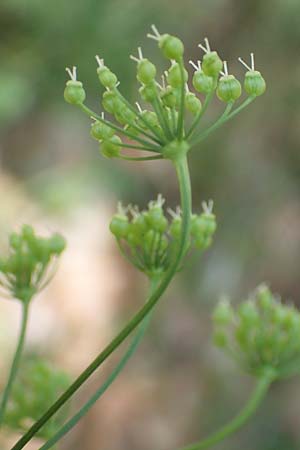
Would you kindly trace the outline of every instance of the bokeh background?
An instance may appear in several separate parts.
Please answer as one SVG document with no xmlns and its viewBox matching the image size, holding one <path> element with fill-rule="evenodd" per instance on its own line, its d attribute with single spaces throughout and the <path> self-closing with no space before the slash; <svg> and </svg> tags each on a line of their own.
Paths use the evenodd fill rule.
<svg viewBox="0 0 300 450">
<path fill-rule="evenodd" d="M 175 280 L 158 307 L 151 328 L 139 350 L 118 380 L 82 422 L 59 446 L 66 450 L 171 450 L 203 437 L 233 416 L 245 402 L 254 382 L 224 358 L 211 344 L 211 310 L 221 294 L 226 293 L 238 302 L 262 281 L 266 281 L 286 299 L 300 302 L 299 270 L 300 264 L 300 55 L 300 4 L 298 0 L 150 0 L 79 0 L 75 1 L 0 0 L 0 183 L 1 189 L 0 240 L 3 247 L 9 229 L 31 222 L 43 233 L 59 230 L 67 237 L 68 247 L 54 282 L 33 303 L 26 352 L 40 355 L 75 377 L 143 302 L 147 287 L 144 279 L 123 261 L 108 230 L 108 223 L 118 199 L 144 206 L 161 191 L 171 207 L 177 204 L 178 196 L 176 182 L 170 166 L 166 162 L 132 163 L 103 160 L 89 134 L 89 120 L 63 100 L 66 66 L 76 65 L 86 88 L 89 105 L 99 108 L 99 91 L 94 55 L 99 53 L 119 76 L 123 92 L 134 101 L 136 96 L 135 65 L 128 58 L 140 44 L 145 52 L 163 71 L 165 62 L 153 42 L 145 38 L 151 24 L 155 23 L 160 31 L 178 34 L 186 43 L 186 60 L 199 58 L 198 43 L 208 36 L 232 71 L 242 77 L 244 72 L 236 58 L 255 51 L 257 68 L 265 75 L 268 85 L 267 93 L 193 151 L 190 158 L 195 210 L 199 211 L 203 200 L 214 199 L 219 228 L 212 248 L 202 257 L 195 257 Z M 236 450 L 294 450 L 300 447 L 300 385 L 297 378 L 275 385 L 260 411 L 248 426 L 218 448 Z M 4 382 L 15 343 L 20 314 L 19 304 L 4 299 L 0 304 L 0 384 Z M 75 408 L 99 385 L 117 359 L 117 354 L 84 387 L 73 402 Z M 16 439 L 8 431 L 1 437 L 3 449 Z M 212 113 L 220 111 L 217 100 L 212 108 Z"/>
</svg>

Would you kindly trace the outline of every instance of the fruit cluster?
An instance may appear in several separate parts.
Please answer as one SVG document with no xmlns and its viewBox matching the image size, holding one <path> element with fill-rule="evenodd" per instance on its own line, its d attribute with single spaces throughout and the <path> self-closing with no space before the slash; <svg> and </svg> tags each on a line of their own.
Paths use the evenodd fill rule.
<svg viewBox="0 0 300 450">
<path fill-rule="evenodd" d="M 163 54 L 171 63 L 162 76 L 162 83 L 157 83 L 157 69 L 153 63 L 143 56 L 141 48 L 138 49 L 138 57 L 130 56 L 137 64 L 137 79 L 140 84 L 139 93 L 142 102 L 147 106 L 145 110 L 138 104 L 133 106 L 121 93 L 118 87 L 120 83 L 116 75 L 104 64 L 104 60 L 97 56 L 98 67 L 97 72 L 100 83 L 105 89 L 102 95 L 102 108 L 116 120 L 112 122 L 105 119 L 103 111 L 99 116 L 84 105 L 86 95 L 82 83 L 76 79 L 76 68 L 67 69 L 71 79 L 67 82 L 64 94 L 65 100 L 80 107 L 86 113 L 94 119 L 91 131 L 92 136 L 100 142 L 103 155 L 107 157 L 122 157 L 121 150 L 123 146 L 139 150 L 145 150 L 160 154 L 162 158 L 169 158 L 169 154 L 164 152 L 164 148 L 170 143 L 184 140 L 194 145 L 191 139 L 208 104 L 214 95 L 231 107 L 242 94 L 242 86 L 235 76 L 228 73 L 227 63 L 220 58 L 217 52 L 210 49 L 209 41 L 205 38 L 205 45 L 198 45 L 204 52 L 203 60 L 196 63 L 190 62 L 195 70 L 191 80 L 195 92 L 190 91 L 188 84 L 188 73 L 183 62 L 184 46 L 180 39 L 168 34 L 160 34 L 154 25 L 152 26 L 153 34 L 147 35 L 156 41 Z M 250 67 L 240 57 L 239 60 L 247 69 L 244 81 L 244 90 L 250 101 L 263 94 L 266 88 L 266 84 L 260 72 L 255 70 L 253 53 L 251 56 L 251 63 Z M 198 93 L 204 95 L 204 105 L 199 97 Z M 119 137 L 129 138 L 129 143 Z"/>
<path fill-rule="evenodd" d="M 48 238 L 41 237 L 36 235 L 32 227 L 28 225 L 24 225 L 19 233 L 13 231 L 9 237 L 9 252 L 7 256 L 0 259 L 0 286 L 8 296 L 27 302 L 50 281 L 55 267 L 54 263 L 65 248 L 65 240 L 60 234 L 55 233 Z"/>
<path fill-rule="evenodd" d="M 110 229 L 115 237 L 124 256 L 140 270 L 150 276 L 159 273 L 165 272 L 169 266 L 170 261 L 178 243 L 182 225 L 181 213 L 179 209 L 175 212 L 169 209 L 169 217 L 167 217 L 163 208 L 164 200 L 160 194 L 156 201 L 151 201 L 148 206 L 147 210 L 141 211 L 136 207 L 123 208 L 119 203 L 118 213 L 112 218 L 110 225 Z M 212 241 L 212 237 L 216 229 L 216 223 L 215 216 L 212 212 L 212 203 L 207 204 L 203 203 L 204 211 L 199 215 L 193 214 L 191 218 L 190 237 L 188 246 L 185 250 L 186 253 L 193 248 L 200 250 L 204 250 L 209 247 Z"/>
<path fill-rule="evenodd" d="M 38 359 L 31 359 L 24 364 L 14 384 L 5 417 L 5 423 L 9 428 L 19 432 L 25 432 L 45 411 L 68 386 L 70 382 L 69 376 L 63 372 L 54 369 L 47 363 Z M 48 421 L 46 425 L 39 431 L 38 437 L 48 439 L 66 419 L 66 408 L 63 408 L 55 417 Z"/>
<path fill-rule="evenodd" d="M 264 370 L 269 367 L 274 369 L 279 377 L 289 376 L 300 371 L 300 313 L 296 308 L 290 305 L 284 305 L 279 298 L 273 295 L 267 286 L 261 285 L 250 299 L 245 301 L 235 310 L 230 304 L 228 300 L 221 300 L 213 314 L 215 344 L 232 356 L 249 372 L 255 375 L 259 375 Z"/>
</svg>

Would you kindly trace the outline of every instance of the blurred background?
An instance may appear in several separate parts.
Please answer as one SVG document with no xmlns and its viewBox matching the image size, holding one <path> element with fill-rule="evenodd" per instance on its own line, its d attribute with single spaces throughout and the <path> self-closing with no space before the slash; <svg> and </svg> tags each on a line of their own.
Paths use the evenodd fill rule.
<svg viewBox="0 0 300 450">
<path fill-rule="evenodd" d="M 247 60 L 251 51 L 255 52 L 257 67 L 267 79 L 267 92 L 240 115 L 202 143 L 190 155 L 194 209 L 200 212 L 202 200 L 214 199 L 218 228 L 213 246 L 201 257 L 195 257 L 177 277 L 157 308 L 151 328 L 138 351 L 118 380 L 73 432 L 62 441 L 59 448 L 67 450 L 171 450 L 201 438 L 233 416 L 245 402 L 254 383 L 211 345 L 210 313 L 220 295 L 226 293 L 237 303 L 264 280 L 285 299 L 300 303 L 299 267 L 300 263 L 300 82 L 300 4 L 298 0 L 154 0 L 147 2 L 140 0 L 53 0 L 47 3 L 36 0 L 0 0 L 0 185 L 1 189 L 0 242 L 3 247 L 9 230 L 30 222 L 44 233 L 60 230 L 69 242 L 54 282 L 33 302 L 27 341 L 27 352 L 42 356 L 75 377 L 105 345 L 143 302 L 147 288 L 145 280 L 123 260 L 107 227 L 118 201 L 136 203 L 143 207 L 160 192 L 168 199 L 168 205 L 174 207 L 178 201 L 176 180 L 169 164 L 164 162 L 130 163 L 106 160 L 99 155 L 97 143 L 89 137 L 90 120 L 62 100 L 66 76 L 65 67 L 75 65 L 86 89 L 88 104 L 99 109 L 99 90 L 94 55 L 99 53 L 119 76 L 123 93 L 134 101 L 136 96 L 135 65 L 128 58 L 141 45 L 145 54 L 164 70 L 165 63 L 155 44 L 145 36 L 154 22 L 160 31 L 177 34 L 186 44 L 186 60 L 200 58 L 198 44 L 206 36 L 241 80 L 245 71 L 237 62 L 238 55 Z M 275 385 L 260 411 L 248 426 L 218 448 L 236 450 L 299 450 L 300 383 L 295 379 Z M 0 385 L 4 383 L 15 344 L 21 309 L 16 302 L 4 300 L 0 304 Z M 83 388 L 73 402 L 73 407 L 82 403 L 101 382 L 118 358 L 116 354 Z M 1 441 L 5 449 L 16 437 L 6 432 Z M 221 106 L 216 100 L 211 110 L 217 114 Z"/>
</svg>

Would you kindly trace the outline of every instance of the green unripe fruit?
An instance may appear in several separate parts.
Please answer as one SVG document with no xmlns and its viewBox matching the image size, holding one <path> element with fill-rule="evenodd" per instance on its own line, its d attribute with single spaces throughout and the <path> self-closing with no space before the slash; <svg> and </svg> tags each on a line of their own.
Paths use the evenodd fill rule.
<svg viewBox="0 0 300 450">
<path fill-rule="evenodd" d="M 116 85 L 118 81 L 116 76 L 109 68 L 105 66 L 102 66 L 97 68 L 97 72 L 100 83 L 106 88 L 111 89 L 113 89 Z"/>
<path fill-rule="evenodd" d="M 156 98 L 157 94 L 156 87 L 154 83 L 152 83 L 150 84 L 141 86 L 140 90 L 139 88 L 139 92 L 140 94 L 142 99 L 147 102 L 153 102 Z"/>
<path fill-rule="evenodd" d="M 204 73 L 205 74 L 214 78 L 217 77 L 223 66 L 223 62 L 222 61 L 217 53 L 218 52 L 212 51 L 214 52 L 209 52 L 204 55 L 202 63 L 202 69 Z"/>
<path fill-rule="evenodd" d="M 196 240 L 200 237 L 212 236 L 216 230 L 217 225 L 216 224 L 215 215 L 213 214 L 203 213 L 200 215 L 196 215 L 192 216 L 191 223 L 191 234 Z"/>
<path fill-rule="evenodd" d="M 213 341 L 216 346 L 220 348 L 224 348 L 227 346 L 228 342 L 228 337 L 225 331 L 223 330 L 217 329 L 219 330 L 214 330 L 213 337 Z"/>
<path fill-rule="evenodd" d="M 130 225 L 128 219 L 128 217 L 124 214 L 117 214 L 115 215 L 114 215 L 109 226 L 109 228 L 111 232 L 117 239 L 126 238 L 128 235 L 130 229 Z"/>
<path fill-rule="evenodd" d="M 162 208 L 159 206 L 153 206 L 149 211 L 147 215 L 147 221 L 150 227 L 154 230 L 158 232 L 162 233 L 167 229 L 168 223 L 168 222 L 164 215 Z"/>
<path fill-rule="evenodd" d="M 250 301 L 245 301 L 247 302 L 242 303 L 239 308 L 239 315 L 242 322 L 245 326 L 250 326 L 257 325 L 259 321 L 260 320 L 258 311 L 254 302 Z"/>
<path fill-rule="evenodd" d="M 15 250 L 20 250 L 22 245 L 22 238 L 20 235 L 15 232 L 14 232 L 10 234 L 9 239 L 9 243 L 11 247 Z"/>
<path fill-rule="evenodd" d="M 95 121 L 91 126 L 91 128 L 90 133 L 92 137 L 99 141 L 99 140 L 108 139 L 112 137 L 115 133 L 114 129 L 103 123 L 99 121 Z"/>
<path fill-rule="evenodd" d="M 49 240 L 49 248 L 51 252 L 57 255 L 61 254 L 65 248 L 66 246 L 66 241 L 63 236 L 57 233 L 55 233 Z"/>
<path fill-rule="evenodd" d="M 220 301 L 216 308 L 215 309 L 213 315 L 213 321 L 215 325 L 220 326 L 226 326 L 232 323 L 234 318 L 234 312 L 228 300 L 224 299 L 224 300 Z"/>
<path fill-rule="evenodd" d="M 183 67 L 183 81 L 182 78 L 180 67 L 178 63 L 176 63 L 172 65 L 168 71 L 167 76 L 167 80 L 170 86 L 174 88 L 178 88 L 180 87 L 187 82 L 188 78 L 188 72 Z"/>
<path fill-rule="evenodd" d="M 177 61 L 181 60 L 182 57 L 184 52 L 184 46 L 182 42 L 178 37 L 172 36 L 168 34 L 165 34 L 160 37 L 159 42 L 159 46 L 161 49 L 165 57 L 169 59 Z"/>
<path fill-rule="evenodd" d="M 70 80 L 66 83 L 66 86 L 64 92 L 64 98 L 67 102 L 71 104 L 78 105 L 83 103 L 86 97 L 85 90 L 83 89 L 83 85 L 80 81 Z"/>
<path fill-rule="evenodd" d="M 35 243 L 34 247 L 32 250 L 35 257 L 44 264 L 45 264 L 49 261 L 50 253 L 50 247 L 48 239 L 37 237 Z"/>
<path fill-rule="evenodd" d="M 204 250 L 208 248 L 212 243 L 212 238 L 209 236 L 197 236 L 199 237 L 195 238 L 194 243 L 195 248 L 199 250 Z"/>
<path fill-rule="evenodd" d="M 115 117 L 120 123 L 124 125 L 129 124 L 134 122 L 136 116 L 129 108 L 124 105 L 121 106 L 115 113 Z"/>
<path fill-rule="evenodd" d="M 185 105 L 186 109 L 194 115 L 198 114 L 201 111 L 202 107 L 201 101 L 196 97 L 196 95 L 190 92 L 188 92 L 185 97 Z"/>
<path fill-rule="evenodd" d="M 177 95 L 176 94 L 174 90 L 171 86 L 168 86 L 163 92 L 161 95 L 161 98 L 164 105 L 168 107 L 173 108 L 177 105 L 178 101 Z"/>
<path fill-rule="evenodd" d="M 172 238 L 175 240 L 179 238 L 181 234 L 182 226 L 182 221 L 181 217 L 177 216 L 179 217 L 174 217 L 171 224 L 169 228 L 169 232 Z"/>
<path fill-rule="evenodd" d="M 103 108 L 108 112 L 112 114 L 114 114 L 118 109 L 123 107 L 123 104 L 115 92 L 111 91 L 106 91 L 103 93 L 102 102 Z"/>
<path fill-rule="evenodd" d="M 153 111 L 148 111 L 144 110 L 146 111 L 142 111 L 140 115 L 150 126 L 154 127 L 158 125 L 159 124 L 157 116 Z M 142 118 L 138 118 L 138 125 L 144 129 L 147 129 L 147 126 L 143 120 L 140 119 Z"/>
<path fill-rule="evenodd" d="M 266 88 L 266 83 L 260 72 L 251 70 L 251 71 L 246 72 L 245 77 L 244 84 L 244 88 L 248 95 L 251 96 L 259 96 L 263 94 L 265 92 Z"/>
<path fill-rule="evenodd" d="M 222 77 L 219 81 L 216 92 L 218 97 L 221 101 L 227 102 L 232 102 L 236 100 L 241 96 L 242 90 L 240 82 L 232 75 L 227 75 Z"/>
<path fill-rule="evenodd" d="M 123 143 L 122 142 L 119 136 L 115 135 L 108 140 L 105 140 L 101 143 L 100 148 L 103 155 L 104 156 L 108 158 L 114 158 L 119 156 L 120 154 L 121 147 L 119 144 Z"/>
<path fill-rule="evenodd" d="M 146 85 L 147 85 L 153 81 L 156 75 L 156 68 L 154 64 L 152 63 L 147 59 L 143 59 L 138 62 L 137 69 L 137 80 Z"/>
<path fill-rule="evenodd" d="M 269 288 L 265 285 L 262 285 L 258 287 L 257 294 L 258 303 L 261 308 L 266 312 L 268 312 L 272 310 L 274 303 L 272 294 Z"/>
<path fill-rule="evenodd" d="M 204 94 L 208 94 L 213 91 L 215 86 L 215 82 L 213 78 L 212 77 L 207 75 L 202 71 L 199 70 L 194 73 L 192 81 L 194 87 L 196 91 Z"/>
</svg>

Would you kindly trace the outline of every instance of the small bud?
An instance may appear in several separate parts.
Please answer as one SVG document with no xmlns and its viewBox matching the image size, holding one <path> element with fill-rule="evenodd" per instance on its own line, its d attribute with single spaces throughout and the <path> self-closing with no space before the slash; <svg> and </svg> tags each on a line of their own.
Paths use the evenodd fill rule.
<svg viewBox="0 0 300 450">
<path fill-rule="evenodd" d="M 185 97 L 185 105 L 186 109 L 194 115 L 198 114 L 201 111 L 202 107 L 201 101 L 196 97 L 196 95 L 190 92 L 188 92 Z"/>
<path fill-rule="evenodd" d="M 9 243 L 12 248 L 17 251 L 21 248 L 22 242 L 22 237 L 18 234 L 16 232 L 12 232 L 9 237 Z"/>
<path fill-rule="evenodd" d="M 171 86 L 167 86 L 167 88 L 162 92 L 161 97 L 162 101 L 164 105 L 170 108 L 174 108 L 178 103 L 178 98 L 177 93 Z"/>
<path fill-rule="evenodd" d="M 163 209 L 162 207 L 164 203 L 164 200 L 161 195 L 159 195 L 157 201 L 153 202 L 150 202 L 147 217 L 146 219 L 150 227 L 154 230 L 158 232 L 162 233 L 167 229 L 168 223 L 167 219 L 164 215 Z"/>
<path fill-rule="evenodd" d="M 213 316 L 213 321 L 216 326 L 226 326 L 232 323 L 234 318 L 234 312 L 228 300 L 226 299 L 222 299 L 217 306 L 214 311 Z"/>
<path fill-rule="evenodd" d="M 186 70 L 187 69 L 183 69 L 183 81 L 182 78 L 180 67 L 178 63 L 174 63 L 170 68 L 167 73 L 167 80 L 170 86 L 174 88 L 179 88 L 188 81 L 188 74 Z"/>
<path fill-rule="evenodd" d="M 115 133 L 114 129 L 105 124 L 101 122 L 96 120 L 91 126 L 91 130 L 90 132 L 92 137 L 98 141 L 108 139 L 112 137 Z"/>
<path fill-rule="evenodd" d="M 251 52 L 251 68 L 241 57 L 237 59 L 248 69 L 245 75 L 244 88 L 248 95 L 254 97 L 262 95 L 266 89 L 266 83 L 264 79 L 259 71 L 255 70 L 254 58 L 254 54 Z"/>
<path fill-rule="evenodd" d="M 137 69 L 137 80 L 146 85 L 152 83 L 156 76 L 156 66 L 147 59 L 145 58 L 138 62 Z"/>
<path fill-rule="evenodd" d="M 49 240 L 49 247 L 51 252 L 57 255 L 60 255 L 64 250 L 66 246 L 66 241 L 63 236 L 57 233 L 54 233 Z"/>
<path fill-rule="evenodd" d="M 168 34 L 165 34 L 160 37 L 159 44 L 159 46 L 161 49 L 165 57 L 171 60 L 180 61 L 182 58 L 184 51 L 184 46 L 182 42 L 178 37 L 172 36 Z"/>
<path fill-rule="evenodd" d="M 214 79 L 210 76 L 206 75 L 203 71 L 199 71 L 199 70 L 194 73 L 192 81 L 194 87 L 197 92 L 202 93 L 207 95 L 208 94 L 213 91 L 214 87 L 215 87 L 215 83 Z"/>
<path fill-rule="evenodd" d="M 118 212 L 119 213 L 114 215 L 109 226 L 109 228 L 111 232 L 117 239 L 126 238 L 128 235 L 130 229 L 130 225 L 126 214 L 121 210 Z"/>
<path fill-rule="evenodd" d="M 102 102 L 103 108 L 109 113 L 113 114 L 118 111 L 118 109 L 123 107 L 123 103 L 119 98 L 115 92 L 111 91 L 108 90 L 103 93 Z"/>
<path fill-rule="evenodd" d="M 223 63 L 216 51 L 212 51 L 214 52 L 209 52 L 204 55 L 202 63 L 202 69 L 204 73 L 206 75 L 214 78 L 218 76 L 223 67 Z"/>
<path fill-rule="evenodd" d="M 72 71 L 68 68 L 66 69 L 71 78 L 68 82 L 67 80 L 66 86 L 64 92 L 64 97 L 67 102 L 71 104 L 78 105 L 83 103 L 86 97 L 85 91 L 83 88 L 83 84 L 79 81 L 76 78 L 76 67 L 73 67 Z"/>
<path fill-rule="evenodd" d="M 104 139 L 100 145 L 101 152 L 105 157 L 110 158 L 114 158 L 119 156 L 120 155 L 121 145 L 118 145 L 122 143 L 122 142 L 119 136 L 115 135 L 110 138 L 110 139 L 105 140 Z"/>
<path fill-rule="evenodd" d="M 260 307 L 263 311 L 268 312 L 273 308 L 274 303 L 273 296 L 270 290 L 267 285 L 263 284 L 257 288 L 257 294 L 258 303 Z"/>
<path fill-rule="evenodd" d="M 106 88 L 108 89 L 112 89 L 117 86 L 118 81 L 117 77 L 109 68 L 104 65 L 104 63 L 103 59 L 100 59 L 98 55 L 96 55 L 96 59 L 99 66 L 97 69 L 97 72 L 100 83 Z"/>
<path fill-rule="evenodd" d="M 241 304 L 239 308 L 239 315 L 240 319 L 245 326 L 251 326 L 256 325 L 259 321 L 259 314 L 256 306 L 254 302 L 249 300 Z"/>
<path fill-rule="evenodd" d="M 169 228 L 169 230 L 171 237 L 175 240 L 176 240 L 180 237 L 181 233 L 182 225 L 182 218 L 178 215 L 174 217 Z"/>
<path fill-rule="evenodd" d="M 220 329 L 216 329 L 218 330 L 214 330 L 213 337 L 213 341 L 215 345 L 219 348 L 223 348 L 227 347 L 228 342 L 228 338 L 227 334 L 224 330 Z"/>
<path fill-rule="evenodd" d="M 216 92 L 219 99 L 225 102 L 230 103 L 228 102 L 233 102 L 239 98 L 241 94 L 242 91 L 240 82 L 232 75 L 228 75 L 227 66 L 226 62 L 224 62 L 225 75 L 221 77 L 218 83 Z"/>
<path fill-rule="evenodd" d="M 156 87 L 154 83 L 152 83 L 150 84 L 141 86 L 140 90 L 139 88 L 139 92 L 140 94 L 142 99 L 147 102 L 152 102 L 156 99 L 157 95 Z"/>
<path fill-rule="evenodd" d="M 264 79 L 259 71 L 249 71 L 245 73 L 244 88 L 245 90 L 249 96 L 259 96 L 263 94 L 265 92 L 266 88 L 266 83 Z"/>
</svg>

